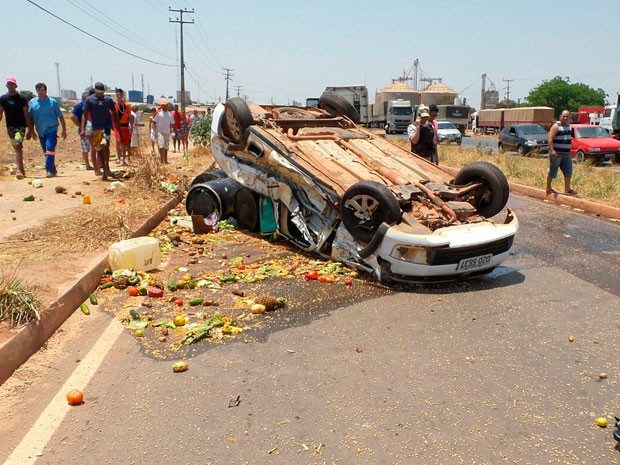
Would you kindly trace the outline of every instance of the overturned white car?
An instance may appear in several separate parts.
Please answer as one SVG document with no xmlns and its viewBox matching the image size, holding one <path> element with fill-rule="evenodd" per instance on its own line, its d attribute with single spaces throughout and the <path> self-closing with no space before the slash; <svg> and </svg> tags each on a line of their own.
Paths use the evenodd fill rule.
<svg viewBox="0 0 620 465">
<path fill-rule="evenodd" d="M 243 186 L 239 193 L 252 200 L 241 203 L 234 215 L 249 229 L 258 229 L 267 205 L 275 231 L 303 249 L 368 271 L 381 281 L 422 282 L 460 279 L 487 273 L 506 259 L 518 228 L 516 216 L 506 208 L 505 219 L 498 222 L 489 219 L 504 210 L 509 195 L 508 182 L 496 165 L 480 161 L 464 167 L 454 179 L 441 168 L 391 143 L 384 138 L 356 124 L 359 117 L 355 108 L 337 94 L 325 92 L 320 99 L 320 109 L 247 104 L 243 99 L 233 98 L 215 108 L 212 126 L 212 151 L 216 161 L 227 176 Z M 192 214 L 192 203 L 188 200 L 187 209 Z"/>
</svg>

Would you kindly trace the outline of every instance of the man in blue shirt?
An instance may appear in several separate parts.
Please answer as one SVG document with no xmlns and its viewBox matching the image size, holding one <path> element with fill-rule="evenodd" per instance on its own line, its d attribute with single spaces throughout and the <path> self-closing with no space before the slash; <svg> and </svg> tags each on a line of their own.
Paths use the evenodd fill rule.
<svg viewBox="0 0 620 465">
<path fill-rule="evenodd" d="M 46 177 L 53 177 L 57 175 L 57 170 L 55 164 L 55 155 L 57 140 L 58 123 L 60 122 L 62 129 L 61 136 L 65 141 L 67 136 L 64 117 L 57 101 L 47 96 L 47 87 L 45 83 L 36 83 L 35 88 L 38 96 L 30 100 L 28 113 L 30 118 L 29 125 L 28 136 L 34 136 L 34 129 L 35 127 L 45 158 Z"/>
<path fill-rule="evenodd" d="M 109 166 L 110 150 L 109 146 L 111 130 L 113 126 L 113 120 L 118 124 L 118 119 L 116 114 L 114 101 L 110 97 L 105 95 L 105 87 L 103 83 L 97 82 L 94 87 L 95 94 L 88 97 L 84 103 L 84 110 L 81 128 L 83 138 L 85 133 L 85 126 L 90 116 L 92 123 L 92 134 L 91 143 L 97 154 L 97 163 L 94 165 L 103 168 L 103 173 L 102 180 L 107 180 L 112 174 Z"/>
<path fill-rule="evenodd" d="M 86 170 L 94 170 L 93 166 L 90 165 L 89 158 L 89 153 L 92 153 L 92 162 L 95 167 L 96 165 L 96 155 L 94 150 L 92 150 L 90 139 L 92 131 L 92 127 L 91 123 L 87 121 L 86 124 L 86 130 L 84 136 L 80 138 L 83 159 Z M 94 89 L 82 93 L 82 99 L 79 103 L 75 105 L 72 111 L 71 119 L 78 128 L 78 135 L 81 135 L 81 125 L 83 113 L 84 102 L 88 96 L 94 94 Z M 98 168 L 94 173 L 99 176 Z"/>
</svg>

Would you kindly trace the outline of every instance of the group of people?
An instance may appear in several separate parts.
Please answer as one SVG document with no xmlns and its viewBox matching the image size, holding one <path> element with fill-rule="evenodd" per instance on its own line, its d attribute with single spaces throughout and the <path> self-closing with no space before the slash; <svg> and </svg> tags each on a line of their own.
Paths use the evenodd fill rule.
<svg viewBox="0 0 620 465">
<path fill-rule="evenodd" d="M 548 134 L 549 148 L 549 169 L 546 179 L 546 195 L 559 193 L 552 188 L 552 182 L 557 176 L 559 171 L 562 171 L 564 178 L 564 193 L 570 195 L 579 194 L 571 187 L 572 171 L 571 143 L 572 137 L 572 130 L 570 126 L 570 110 L 565 110 L 561 113 L 559 121 L 553 124 Z M 438 151 L 438 125 L 436 119 L 439 112 L 437 105 L 431 105 L 427 107 L 422 105 L 418 107 L 417 117 L 408 127 L 407 132 L 411 147 L 411 151 L 427 159 L 437 165 L 439 164 Z"/>
<path fill-rule="evenodd" d="M 127 103 L 123 89 L 115 89 L 116 100 L 105 94 L 105 84 L 99 82 L 82 94 L 81 100 L 72 110 L 70 119 L 78 127 L 85 170 L 94 170 L 96 175 L 106 180 L 113 175 L 110 166 L 110 146 L 112 132 L 115 140 L 118 165 L 127 165 L 142 143 L 141 130 L 144 124 L 138 115 L 138 105 Z M 57 100 L 48 96 L 46 83 L 35 84 L 36 96 L 29 101 L 17 91 L 17 81 L 15 77 L 6 77 L 6 87 L 8 92 L 0 97 L 0 122 L 5 115 L 7 132 L 16 157 L 16 178 L 23 179 L 26 175 L 23 156 L 23 140 L 38 139 L 45 159 L 46 177 L 53 177 L 57 175 L 55 159 L 59 125 L 63 141 L 68 136 L 64 115 Z M 188 151 L 189 126 L 199 117 L 196 111 L 188 117 L 176 104 L 171 112 L 168 99 L 161 99 L 159 108 L 154 108 L 149 119 L 151 146 L 154 155 L 156 146 L 161 164 L 168 163 L 169 141 L 172 137 L 174 151 Z"/>
</svg>

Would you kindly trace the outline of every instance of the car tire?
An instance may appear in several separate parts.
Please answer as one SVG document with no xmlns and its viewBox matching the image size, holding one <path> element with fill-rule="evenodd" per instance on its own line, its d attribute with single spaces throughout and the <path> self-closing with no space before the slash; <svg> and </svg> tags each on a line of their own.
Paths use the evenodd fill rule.
<svg viewBox="0 0 620 465">
<path fill-rule="evenodd" d="M 503 172 L 496 166 L 487 162 L 476 162 L 462 168 L 458 173 L 454 181 L 455 185 L 466 185 L 472 183 L 481 183 L 483 187 L 474 192 L 473 198 L 468 199 L 477 210 L 480 215 L 484 217 L 492 217 L 501 211 L 507 203 L 509 196 L 509 184 Z"/>
<path fill-rule="evenodd" d="M 317 114 L 307 110 L 303 109 L 294 107 L 277 107 L 272 112 L 273 116 L 277 119 L 315 119 Z"/>
<path fill-rule="evenodd" d="M 239 144 L 245 141 L 246 135 L 246 131 L 253 123 L 253 117 L 248 105 L 243 99 L 235 97 L 228 100 L 225 104 L 225 108 L 222 120 L 222 133 L 235 144 Z"/>
<path fill-rule="evenodd" d="M 210 181 L 227 177 L 226 173 L 220 169 L 215 171 L 206 171 L 198 175 L 192 180 L 191 185 L 199 184 L 204 183 Z"/>
<path fill-rule="evenodd" d="M 260 222 L 260 218 L 258 202 L 258 196 L 250 189 L 243 187 L 236 192 L 234 200 L 234 215 L 238 223 L 241 228 L 251 232 L 255 232 L 259 230 Z"/>
<path fill-rule="evenodd" d="M 384 185 L 375 181 L 361 181 L 348 188 L 341 199 L 340 206 L 341 219 L 348 232 L 357 240 L 365 244 L 369 243 L 381 224 L 385 222 L 389 225 L 397 224 L 403 215 L 395 195 Z"/>
<path fill-rule="evenodd" d="M 519 156 L 524 156 L 526 154 L 525 150 L 523 146 L 519 144 L 517 147 L 517 152 Z"/>
<path fill-rule="evenodd" d="M 334 117 L 340 116 L 344 116 L 350 119 L 355 123 L 360 123 L 360 114 L 354 106 L 342 96 L 334 92 L 326 91 L 321 96 L 319 99 L 319 108 L 325 111 Z"/>
<path fill-rule="evenodd" d="M 614 161 L 616 164 L 620 164 L 620 155 L 618 152 L 616 155 L 615 153 Z"/>
<path fill-rule="evenodd" d="M 578 163 L 582 163 L 586 160 L 584 152 L 581 150 L 580 150 L 576 153 L 575 162 Z"/>
<path fill-rule="evenodd" d="M 506 151 L 504 147 L 500 142 L 498 145 L 498 150 L 500 154 L 504 154 Z"/>
</svg>

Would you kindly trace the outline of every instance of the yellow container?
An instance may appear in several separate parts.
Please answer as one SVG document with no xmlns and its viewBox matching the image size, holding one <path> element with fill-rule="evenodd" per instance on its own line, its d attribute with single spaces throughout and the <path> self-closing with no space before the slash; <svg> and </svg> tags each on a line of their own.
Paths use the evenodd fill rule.
<svg viewBox="0 0 620 465">
<path fill-rule="evenodd" d="M 83 204 L 91 204 L 91 198 L 89 194 L 85 194 L 84 196 L 83 194 Z"/>
<path fill-rule="evenodd" d="M 148 271 L 158 268 L 161 262 L 161 256 L 158 239 L 152 237 L 144 236 L 117 242 L 111 245 L 109 249 L 108 259 L 111 270 L 124 269 L 132 269 L 138 271 Z"/>
</svg>

